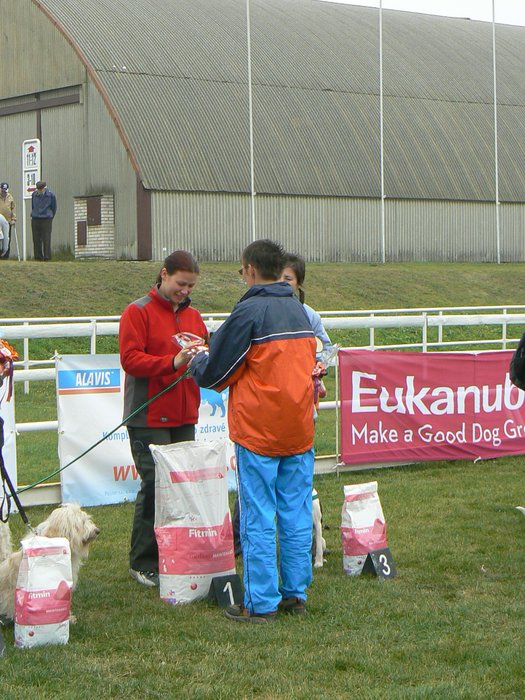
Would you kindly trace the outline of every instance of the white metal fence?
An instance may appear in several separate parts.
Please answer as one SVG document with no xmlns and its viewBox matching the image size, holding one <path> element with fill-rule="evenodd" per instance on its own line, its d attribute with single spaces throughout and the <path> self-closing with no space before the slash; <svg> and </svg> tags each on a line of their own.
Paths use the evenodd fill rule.
<svg viewBox="0 0 525 700">
<path fill-rule="evenodd" d="M 344 310 L 320 312 L 324 325 L 328 332 L 333 329 L 358 329 L 368 331 L 368 343 L 353 346 L 374 349 L 417 349 L 424 351 L 452 348 L 477 349 L 489 346 L 493 349 L 507 349 L 517 343 L 525 326 L 525 305 L 482 307 L 448 307 L 351 311 Z M 0 337 L 10 342 L 23 339 L 23 355 L 15 365 L 14 382 L 24 382 L 25 392 L 29 391 L 29 382 L 39 380 L 55 380 L 55 358 L 33 358 L 30 353 L 30 340 L 45 338 L 90 338 L 90 353 L 97 354 L 97 341 L 103 336 L 118 336 L 119 316 L 98 316 L 92 317 L 5 318 L 0 320 Z M 386 344 L 377 341 L 376 331 L 383 329 L 409 329 L 420 329 L 420 337 L 417 341 Z M 494 327 L 499 331 L 490 338 L 478 337 L 463 339 L 457 331 L 454 338 L 447 337 L 447 329 Z M 58 421 L 16 423 L 17 433 L 58 429 Z M 213 314 L 203 314 L 204 321 L 211 332 L 215 331 L 229 314 Z M 320 409 L 335 409 L 336 401 L 325 401 L 320 404 Z M 434 339 L 429 338 L 429 332 L 435 328 Z"/>
<path fill-rule="evenodd" d="M 368 343 L 359 346 L 374 349 L 406 349 L 413 348 L 425 351 L 453 346 L 474 348 L 490 345 L 506 349 L 509 345 L 518 341 L 521 334 L 520 328 L 525 326 L 525 305 L 510 305 L 506 306 L 470 307 L 434 307 L 409 309 L 353 310 L 326 311 L 320 313 L 325 329 L 368 329 Z M 66 317 L 12 318 L 0 319 L 0 338 L 10 341 L 24 340 L 23 358 L 16 364 L 15 381 L 44 380 L 55 378 L 54 359 L 31 359 L 29 343 L 30 339 L 45 338 L 90 337 L 90 353 L 97 354 L 97 339 L 103 336 L 114 336 L 118 335 L 119 316 L 97 316 L 93 317 Z M 413 328 L 421 329 L 421 338 L 418 342 L 389 344 L 376 342 L 376 329 Z M 471 327 L 493 326 L 501 329 L 499 335 L 492 338 L 445 339 L 445 329 L 455 327 Z M 215 331 L 227 317 L 228 313 L 202 314 L 206 324 L 211 332 Z M 437 340 L 429 340 L 429 331 L 437 327 Z M 512 326 L 517 327 L 517 332 L 508 334 Z"/>
<path fill-rule="evenodd" d="M 364 329 L 368 331 L 368 343 L 354 346 L 375 349 L 419 349 L 423 351 L 451 347 L 463 347 L 471 349 L 488 346 L 506 349 L 518 341 L 525 323 L 525 305 L 513 305 L 509 306 L 471 307 L 434 307 L 409 309 L 353 310 L 325 311 L 320 313 L 325 329 Z M 15 365 L 15 382 L 25 382 L 27 392 L 29 381 L 55 379 L 55 357 L 34 359 L 30 355 L 29 339 L 85 337 L 90 338 L 90 353 L 97 354 L 97 340 L 103 336 L 117 336 L 120 316 L 97 316 L 93 317 L 62 317 L 12 318 L 0 319 L 0 338 L 10 341 L 23 340 L 23 355 Z M 375 330 L 413 328 L 421 330 L 421 339 L 416 342 L 404 342 L 393 344 L 377 343 Z M 445 339 L 445 329 L 494 326 L 501 331 L 492 338 Z M 208 328 L 212 333 L 222 324 L 229 313 L 202 314 Z M 19 432 L 41 429 L 43 424 L 16 424 Z M 430 340 L 428 331 L 437 327 L 436 340 Z M 333 408 L 333 402 L 324 402 L 328 408 Z"/>
</svg>

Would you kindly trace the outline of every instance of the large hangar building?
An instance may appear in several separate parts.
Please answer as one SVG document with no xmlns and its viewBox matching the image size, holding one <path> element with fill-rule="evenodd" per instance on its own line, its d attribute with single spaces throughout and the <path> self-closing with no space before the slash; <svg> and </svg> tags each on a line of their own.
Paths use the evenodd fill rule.
<svg viewBox="0 0 525 700">
<path fill-rule="evenodd" d="M 305 0 L 213 0 L 2 0 L 0 95 L 0 179 L 7 182 L 22 209 L 22 142 L 37 137 L 42 141 L 42 176 L 57 196 L 60 209 L 53 228 L 53 249 L 70 248 L 76 256 L 158 260 L 177 247 L 191 249 L 201 260 L 237 260 L 243 247 L 255 237 L 273 237 L 312 260 L 373 262 L 392 261 L 522 261 L 525 257 L 525 28 L 481 22 L 386 10 L 379 9 Z"/>
</svg>

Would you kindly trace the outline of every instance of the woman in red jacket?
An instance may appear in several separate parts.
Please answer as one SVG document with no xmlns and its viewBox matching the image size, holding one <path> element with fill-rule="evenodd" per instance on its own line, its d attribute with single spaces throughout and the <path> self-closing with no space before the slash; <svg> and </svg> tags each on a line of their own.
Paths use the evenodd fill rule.
<svg viewBox="0 0 525 700">
<path fill-rule="evenodd" d="M 192 356 L 192 348 L 182 349 L 174 343 L 172 336 L 180 332 L 189 332 L 206 339 L 207 331 L 199 311 L 191 307 L 190 293 L 198 279 L 199 265 L 192 255 L 185 251 L 175 251 L 166 258 L 158 276 L 156 286 L 144 297 L 128 305 L 121 317 L 119 333 L 119 344 L 121 363 L 125 373 L 124 416 L 129 416 L 151 398 L 167 387 L 185 371 L 187 363 Z M 183 441 L 194 440 L 201 392 L 192 377 L 188 376 L 134 415 L 127 422 L 132 454 L 141 480 L 141 486 L 136 501 L 130 548 L 130 575 L 144 586 L 158 586 L 158 551 L 154 530 L 155 504 L 155 466 L 148 444 L 169 444 Z"/>
</svg>

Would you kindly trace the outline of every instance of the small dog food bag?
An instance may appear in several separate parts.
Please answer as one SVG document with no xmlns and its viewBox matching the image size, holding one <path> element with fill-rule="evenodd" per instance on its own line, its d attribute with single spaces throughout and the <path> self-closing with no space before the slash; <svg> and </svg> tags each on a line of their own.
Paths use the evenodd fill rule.
<svg viewBox="0 0 525 700">
<path fill-rule="evenodd" d="M 49 644 L 67 644 L 69 637 L 69 622 L 71 606 L 71 595 L 73 585 L 70 546 L 66 538 L 50 538 L 35 535 L 22 540 L 22 558 L 19 570 L 15 595 L 15 622 L 14 626 L 15 646 L 20 647 L 32 647 Z"/>
<path fill-rule="evenodd" d="M 197 442 L 191 441 L 162 446 L 150 445 L 156 468 L 155 515 L 155 530 L 159 551 L 159 582 L 161 599 L 173 604 L 186 603 L 207 597 L 213 577 L 234 574 L 235 568 L 232 526 L 228 500 L 227 467 L 227 440 L 217 440 L 208 442 Z"/>
<path fill-rule="evenodd" d="M 341 526 L 343 557 L 343 568 L 348 575 L 357 575 L 361 573 L 368 553 L 380 549 L 387 548 L 386 533 L 386 524 L 377 490 L 378 484 L 374 482 L 344 486 L 344 502 L 342 510 L 342 522 Z"/>
</svg>

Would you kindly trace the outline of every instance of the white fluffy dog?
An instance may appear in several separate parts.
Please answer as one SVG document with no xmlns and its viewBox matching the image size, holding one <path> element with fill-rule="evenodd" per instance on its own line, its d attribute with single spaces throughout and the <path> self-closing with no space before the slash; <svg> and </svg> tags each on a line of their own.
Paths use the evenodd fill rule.
<svg viewBox="0 0 525 700">
<path fill-rule="evenodd" d="M 90 543 L 98 536 L 100 531 L 93 522 L 90 516 L 76 504 L 65 504 L 52 511 L 47 520 L 38 525 L 36 529 L 37 534 L 47 537 L 66 537 L 70 543 L 73 585 L 73 591 L 76 586 L 80 567 L 83 561 L 88 556 Z M 0 616 L 10 620 L 14 620 L 15 593 L 19 569 L 22 557 L 22 549 L 12 552 L 11 538 L 8 524 L 0 523 Z"/>
<path fill-rule="evenodd" d="M 322 535 L 322 512 L 318 493 L 315 488 L 312 491 L 312 512 L 313 526 L 312 549 L 312 553 L 314 561 L 313 568 L 319 568 L 323 567 L 324 559 L 324 554 L 326 550 L 326 542 Z"/>
</svg>

